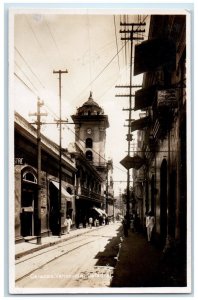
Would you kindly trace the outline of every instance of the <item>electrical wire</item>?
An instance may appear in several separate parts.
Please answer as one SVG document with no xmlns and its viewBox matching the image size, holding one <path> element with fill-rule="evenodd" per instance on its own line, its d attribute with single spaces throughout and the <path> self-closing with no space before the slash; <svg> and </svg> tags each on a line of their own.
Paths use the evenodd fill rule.
<svg viewBox="0 0 198 300">
<path fill-rule="evenodd" d="M 114 14 L 113 18 L 114 16 L 114 24 L 115 34 L 116 46 L 118 61 L 118 65 L 119 71 L 120 73 L 120 64 L 118 50 L 118 43 L 117 34 L 116 23 L 116 19 Z"/>
<path fill-rule="evenodd" d="M 108 67 L 114 60 L 128 43 L 128 40 L 120 49 L 112 58 L 107 64 L 97 75 L 89 84 L 86 88 L 83 89 L 83 92 L 98 79 L 101 75 Z M 20 53 L 16 47 L 15 48 L 16 50 L 22 58 L 31 71 L 34 75 L 38 80 L 38 78 L 34 73 L 26 62 L 23 57 Z M 35 92 L 19 77 L 15 72 L 15 76 L 17 76 L 25 85 L 29 90 L 33 92 L 34 96 L 35 94 Z M 37 42 L 42 50 L 43 51 L 42 47 L 41 47 L 39 42 L 31 26 L 28 21 L 28 23 L 29 25 Z M 106 161 L 100 154 L 95 151 L 95 153 L 105 160 Z M 148 16 L 147 15 L 143 21 L 144 22 L 145 20 Z M 84 143 L 86 143 L 83 140 L 81 141 Z M 124 172 L 123 170 L 117 167 L 119 169 Z M 76 135 L 76 134 L 74 131 L 73 133 Z M 80 95 L 82 93 L 81 91 Z M 77 98 L 76 96 L 75 100 Z M 69 130 L 71 130 L 70 127 Z"/>
<path fill-rule="evenodd" d="M 91 43 L 90 30 L 89 15 L 88 13 L 87 16 L 87 29 L 88 33 L 89 49 L 89 64 L 90 80 L 91 83 L 90 84 L 91 91 L 92 89 L 92 58 L 91 47 Z"/>
<path fill-rule="evenodd" d="M 64 62 L 64 59 L 61 53 L 57 43 L 53 34 L 51 30 L 47 20 L 46 21 L 46 16 L 45 19 L 45 23 L 51 38 L 54 44 L 56 49 L 57 49 L 57 51 L 63 62 Z"/>
<path fill-rule="evenodd" d="M 39 40 L 38 39 L 36 34 L 29 21 L 27 17 L 26 16 L 26 21 L 29 26 L 29 28 L 30 28 L 33 35 L 37 43 L 43 54 L 43 55 L 47 61 L 47 62 L 50 66 L 50 67 L 53 71 L 53 67 L 50 62 L 52 60 L 48 60 L 46 56 L 46 51 L 44 51 L 43 47 L 41 45 Z"/>
<path fill-rule="evenodd" d="M 43 89 L 44 88 L 46 87 L 43 85 L 38 77 L 27 62 L 23 56 L 20 52 L 16 47 L 17 46 L 14 47 L 16 52 L 17 52 L 24 62 L 31 72 L 35 77 Z"/>
<path fill-rule="evenodd" d="M 14 71 L 14 75 L 25 85 L 27 89 L 31 91 L 37 98 L 39 96 L 32 90 L 34 89 L 32 89 L 25 83 L 23 79 L 21 79 L 19 75 L 15 72 Z"/>
<path fill-rule="evenodd" d="M 126 45 L 122 46 L 120 50 L 119 49 L 118 53 L 115 54 L 107 64 L 107 66 L 106 64 L 104 68 L 103 66 L 103 68 L 91 82 L 77 95 L 79 96 L 77 96 L 73 99 L 73 103 L 77 98 L 79 98 L 80 95 L 83 94 L 84 90 L 85 92 L 89 86 L 95 82 L 108 67 L 114 60 L 117 56 L 119 52 L 120 53 L 124 47 Z M 128 44 L 128 41 L 127 42 Z"/>
<path fill-rule="evenodd" d="M 79 140 L 80 141 L 79 143 L 84 149 L 84 147 L 86 144 L 86 142 L 80 138 L 81 137 L 66 124 L 63 125 L 74 134 Z M 94 153 L 104 160 L 104 162 L 108 162 L 108 160 L 107 160 L 101 155 L 96 151 L 92 149 L 93 154 Z M 51 111 L 52 115 L 56 117 L 57 118 L 59 117 L 53 112 L 49 106 L 45 104 L 45 105 L 47 108 L 48 109 Z M 117 166 L 114 165 L 114 167 L 126 173 L 127 172 L 121 169 Z"/>
<path fill-rule="evenodd" d="M 34 89 L 38 92 L 38 90 L 29 78 L 17 63 L 15 60 L 16 67 L 17 66 L 21 72 L 26 78 L 27 80 L 28 78 L 28 80 Z"/>
</svg>

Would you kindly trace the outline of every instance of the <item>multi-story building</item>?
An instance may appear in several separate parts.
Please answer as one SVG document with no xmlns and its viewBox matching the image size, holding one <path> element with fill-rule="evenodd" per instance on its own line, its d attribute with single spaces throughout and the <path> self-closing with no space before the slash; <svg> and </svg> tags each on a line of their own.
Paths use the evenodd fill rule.
<svg viewBox="0 0 198 300">
<path fill-rule="evenodd" d="M 143 89 L 137 91 L 135 95 L 135 110 L 141 110 L 145 113 L 144 117 L 137 120 L 132 123 L 132 131 L 138 130 L 138 146 L 137 151 L 144 161 L 144 165 L 138 170 L 134 170 L 135 194 L 136 200 L 139 204 L 139 211 L 142 223 L 144 225 L 144 218 L 147 211 L 152 210 L 156 219 L 155 234 L 156 241 L 160 242 L 163 249 L 177 244 L 180 250 L 178 253 L 183 255 L 183 262 L 186 262 L 187 228 L 187 160 L 186 109 L 187 98 L 186 95 L 186 15 L 153 15 L 151 18 L 149 34 L 148 40 L 136 46 L 135 51 L 135 61 L 134 70 L 135 76 L 144 72 L 143 83 Z"/>
<path fill-rule="evenodd" d="M 104 114 L 103 109 L 92 99 L 92 93 L 90 93 L 90 97 L 82 106 L 78 108 L 76 114 L 71 116 L 75 124 L 75 145 L 73 145 L 73 150 L 69 147 L 69 151 L 75 156 L 78 172 L 76 184 L 76 199 L 77 217 L 81 223 L 83 218 L 87 218 L 93 211 L 91 213 L 92 208 L 94 207 L 105 210 L 102 212 L 107 214 L 106 207 L 106 198 L 104 194 L 106 187 L 106 181 L 108 170 L 108 165 L 105 156 L 106 130 L 109 127 L 108 116 Z"/>
<path fill-rule="evenodd" d="M 15 238 L 17 242 L 28 236 L 36 236 L 38 233 L 37 223 L 38 211 L 38 195 L 37 172 L 37 167 L 38 163 L 37 158 L 37 130 L 22 117 L 17 113 L 15 113 L 15 134 L 14 139 L 15 173 Z M 59 146 L 41 134 L 41 208 L 41 235 L 46 235 L 51 234 L 57 235 L 59 232 L 59 215 L 60 211 L 59 200 Z M 64 152 L 62 155 L 62 186 L 61 209 L 61 219 L 62 227 L 67 213 L 71 216 L 74 223 L 75 213 L 74 191 L 75 175 L 76 171 L 75 162 L 68 153 Z"/>
</svg>

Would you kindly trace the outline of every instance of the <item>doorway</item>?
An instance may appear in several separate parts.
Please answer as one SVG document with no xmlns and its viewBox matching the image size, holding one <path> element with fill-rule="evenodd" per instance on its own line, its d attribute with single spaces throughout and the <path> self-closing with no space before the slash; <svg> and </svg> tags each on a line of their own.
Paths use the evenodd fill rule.
<svg viewBox="0 0 198 300">
<path fill-rule="evenodd" d="M 37 180 L 35 175 L 30 171 L 23 171 L 22 180 L 21 201 L 21 212 L 20 216 L 21 224 L 21 236 L 25 237 L 27 236 L 31 236 L 35 235 L 36 228 L 35 227 L 35 213 L 34 215 L 37 199 Z"/>
<path fill-rule="evenodd" d="M 177 195 L 176 190 L 177 176 L 176 171 L 173 171 L 170 175 L 170 195 L 169 212 L 169 224 L 168 229 L 169 227 L 169 233 L 171 236 L 171 237 L 175 238 L 176 219 L 176 203 Z"/>
<path fill-rule="evenodd" d="M 165 158 L 162 162 L 160 170 L 160 234 L 162 245 L 163 247 L 164 245 L 166 240 L 167 234 L 167 162 Z"/>
<path fill-rule="evenodd" d="M 59 191 L 51 181 L 49 184 L 49 197 L 50 201 L 49 218 L 49 227 L 52 233 L 52 235 L 59 235 Z"/>
</svg>

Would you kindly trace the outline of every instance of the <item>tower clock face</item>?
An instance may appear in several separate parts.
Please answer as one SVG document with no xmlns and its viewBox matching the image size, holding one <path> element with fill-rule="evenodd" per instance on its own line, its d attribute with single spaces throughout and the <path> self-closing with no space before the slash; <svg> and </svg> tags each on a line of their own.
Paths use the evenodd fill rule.
<svg viewBox="0 0 198 300">
<path fill-rule="evenodd" d="M 90 128 L 88 128 L 87 131 L 88 134 L 91 134 L 92 133 L 92 129 Z"/>
</svg>

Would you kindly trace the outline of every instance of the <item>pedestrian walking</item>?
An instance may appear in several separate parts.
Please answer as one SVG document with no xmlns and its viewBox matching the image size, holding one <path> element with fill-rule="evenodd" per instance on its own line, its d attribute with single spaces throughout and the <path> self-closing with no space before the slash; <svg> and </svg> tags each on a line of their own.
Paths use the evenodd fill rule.
<svg viewBox="0 0 198 300">
<path fill-rule="evenodd" d="M 155 223 L 155 218 L 152 212 L 150 210 L 146 217 L 146 222 L 147 234 L 148 242 L 150 242 L 152 237 L 152 233 Z"/>
<path fill-rule="evenodd" d="M 91 217 L 89 217 L 89 227 L 91 230 L 93 222 L 93 218 Z"/>
<path fill-rule="evenodd" d="M 125 216 L 122 222 L 123 228 L 123 232 L 125 237 L 128 237 L 128 224 L 126 216 Z"/>
<path fill-rule="evenodd" d="M 133 233 L 134 231 L 135 233 L 135 227 L 134 224 L 135 226 L 134 222 L 135 224 L 134 220 L 135 221 L 133 217 L 132 217 L 130 221 L 130 227 Z"/>
<path fill-rule="evenodd" d="M 66 231 L 68 235 L 70 232 L 71 227 L 72 223 L 72 221 L 69 215 L 67 215 L 67 219 L 66 217 L 64 224 L 66 227 Z"/>
</svg>

